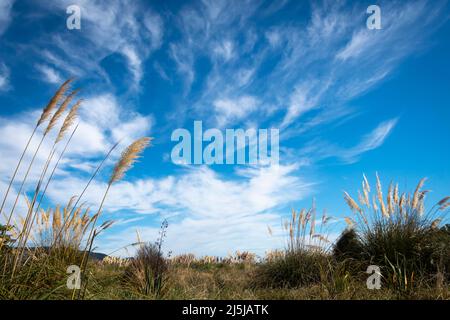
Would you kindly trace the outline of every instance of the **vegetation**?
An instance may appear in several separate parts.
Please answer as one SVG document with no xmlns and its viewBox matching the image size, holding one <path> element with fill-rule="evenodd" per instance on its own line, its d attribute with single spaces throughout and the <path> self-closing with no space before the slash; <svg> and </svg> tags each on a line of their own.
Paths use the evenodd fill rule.
<svg viewBox="0 0 450 320">
<path fill-rule="evenodd" d="M 429 192 L 422 189 L 425 179 L 420 180 L 413 194 L 400 193 L 397 185 L 390 184 L 387 194 L 386 199 L 383 199 L 381 183 L 377 175 L 376 192 L 370 203 L 370 185 L 364 176 L 363 189 L 359 194 L 359 204 L 345 192 L 345 200 L 354 213 L 354 218 L 348 218 L 349 225 L 354 228 L 356 235 L 353 240 L 353 258 L 367 265 L 376 265 L 381 267 L 384 284 L 395 289 L 401 294 L 410 294 L 421 287 L 436 284 L 438 288 L 443 286 L 444 278 L 448 279 L 450 268 L 449 262 L 450 252 L 450 238 L 447 232 L 448 226 L 439 228 L 440 223 L 445 220 L 445 211 L 450 206 L 449 197 L 443 199 L 428 211 L 425 210 L 425 195 Z"/>
<path fill-rule="evenodd" d="M 124 151 L 114 167 L 99 206 L 93 213 L 83 204 L 82 199 L 90 184 L 117 146 L 112 147 L 95 169 L 85 187 L 77 197 L 71 197 L 65 206 L 45 209 L 41 208 L 48 187 L 56 170 L 78 127 L 74 126 L 81 101 L 77 102 L 66 112 L 78 92 L 74 90 L 67 94 L 73 81 L 68 79 L 58 90 L 44 109 L 12 175 L 0 208 L 5 223 L 0 226 L 0 299 L 412 299 L 450 299 L 450 225 L 446 223 L 446 213 L 450 205 L 450 197 L 444 198 L 427 211 L 425 204 L 426 190 L 422 190 L 425 180 L 421 180 L 412 194 L 401 193 L 397 185 L 391 183 L 384 199 L 381 183 L 377 175 L 374 195 L 365 176 L 356 202 L 347 192 L 343 196 L 353 215 L 345 217 L 347 228 L 334 244 L 329 242 L 330 217 L 324 212 L 318 217 L 315 204 L 308 210 L 293 211 L 290 219 L 283 224 L 287 237 L 286 249 L 267 253 L 263 258 L 249 252 L 238 252 L 228 257 L 196 257 L 190 253 L 173 257 L 164 254 L 162 249 L 168 225 L 166 221 L 162 224 L 159 238 L 155 244 L 138 242 L 131 244 L 137 248 L 136 256 L 125 259 L 115 257 L 95 258 L 92 252 L 96 237 L 111 226 L 115 221 L 106 221 L 96 226 L 110 189 L 120 180 L 150 142 L 150 138 L 142 138 L 131 143 Z M 42 143 L 66 113 L 31 199 L 26 199 L 28 206 L 25 212 L 16 212 L 20 195 L 28 186 L 28 176 Z M 16 181 L 18 170 L 23 164 L 25 154 L 29 151 L 31 138 L 41 134 L 41 139 L 21 180 Z M 367 289 L 367 268 L 372 265 L 379 266 L 381 274 L 381 290 Z M 80 266 L 81 286 L 68 289 L 68 266 Z M 11 210 L 6 211 L 7 198 L 15 181 L 20 185 Z M 50 172 L 49 167 L 58 149 L 59 157 Z"/>
<path fill-rule="evenodd" d="M 96 224 L 109 190 L 113 184 L 120 180 L 150 142 L 150 138 L 138 139 L 126 148 L 113 170 L 108 184 L 97 212 L 93 215 L 89 215 L 89 209 L 83 209 L 83 204 L 78 205 L 90 184 L 118 144 L 113 146 L 93 172 L 87 184 L 78 197 L 72 197 L 66 207 L 61 211 L 58 205 L 55 210 L 42 210 L 41 205 L 48 187 L 79 125 L 71 129 L 76 122 L 81 100 L 78 101 L 66 112 L 79 90 L 74 90 L 66 95 L 74 79 L 70 79 L 63 83 L 44 108 L 14 170 L 1 204 L 0 212 L 7 223 L 0 228 L 0 298 L 16 298 L 20 299 L 47 298 L 51 297 L 56 298 L 83 298 L 86 293 L 90 273 L 88 263 L 94 241 L 97 236 L 112 225 L 113 221 L 107 221 L 97 228 Z M 45 139 L 49 137 L 49 133 L 56 127 L 65 113 L 66 115 L 50 150 L 31 199 L 26 199 L 28 207 L 24 215 L 16 212 L 20 196 L 26 188 L 30 171 Z M 6 211 L 7 200 L 32 139 L 40 134 L 41 138 L 22 179 L 10 211 Z M 67 268 L 72 265 L 80 266 L 83 286 L 80 291 L 75 288 L 70 296 L 67 291 Z M 60 154 L 51 172 L 47 172 L 58 149 Z M 70 131 L 64 145 L 59 149 L 60 144 Z M 84 250 L 80 249 L 84 243 Z M 47 127 L 43 125 L 48 121 Z"/>
</svg>

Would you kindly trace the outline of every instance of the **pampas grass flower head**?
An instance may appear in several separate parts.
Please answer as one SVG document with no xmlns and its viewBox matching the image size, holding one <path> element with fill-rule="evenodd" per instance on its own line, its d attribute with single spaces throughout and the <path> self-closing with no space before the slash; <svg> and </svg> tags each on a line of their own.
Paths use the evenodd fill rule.
<svg viewBox="0 0 450 320">
<path fill-rule="evenodd" d="M 61 104 L 57 111 L 55 112 L 50 121 L 44 133 L 44 134 L 48 134 L 55 126 L 66 110 L 69 104 L 75 95 L 76 95 L 77 91 L 73 91 L 72 93 L 67 96 Z"/>
<path fill-rule="evenodd" d="M 37 126 L 39 126 L 49 118 L 53 110 L 64 95 L 73 79 L 69 79 L 63 83 L 59 88 L 55 94 L 51 99 L 45 108 L 44 108 L 40 118 L 38 121 Z"/>
<path fill-rule="evenodd" d="M 75 104 L 71 109 L 65 119 L 58 135 L 56 141 L 57 142 L 61 141 L 69 129 L 74 123 L 78 115 L 78 110 L 82 102 L 82 100 L 78 100 Z"/>
<path fill-rule="evenodd" d="M 119 181 L 124 175 L 132 166 L 140 156 L 140 154 L 149 144 L 152 139 L 148 137 L 143 138 L 139 139 L 134 142 L 129 146 L 125 150 L 122 154 L 120 159 L 116 165 L 113 171 L 112 175 L 110 179 L 110 184 Z"/>
</svg>

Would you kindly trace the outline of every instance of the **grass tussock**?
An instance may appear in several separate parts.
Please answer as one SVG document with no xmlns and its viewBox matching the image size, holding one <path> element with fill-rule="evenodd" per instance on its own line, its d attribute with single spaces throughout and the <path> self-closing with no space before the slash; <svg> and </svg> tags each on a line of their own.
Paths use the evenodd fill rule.
<svg viewBox="0 0 450 320">
<path fill-rule="evenodd" d="M 449 206 L 449 197 L 444 198 L 426 211 L 425 200 L 428 190 L 423 190 L 425 178 L 419 182 L 413 193 L 401 193 L 397 184 L 390 184 L 385 198 L 383 192 L 380 180 L 377 174 L 375 194 L 371 196 L 371 188 L 365 176 L 362 185 L 362 192 L 359 192 L 358 201 L 354 200 L 347 192 L 343 195 L 354 215 L 347 218 L 349 231 L 340 238 L 335 247 L 334 255 L 339 259 L 351 259 L 365 265 L 375 265 L 380 266 L 384 284 L 401 294 L 410 295 L 425 286 L 434 286 L 443 287 L 443 280 L 449 281 L 450 239 L 447 226 L 442 224 L 446 219 L 446 210 Z"/>
<path fill-rule="evenodd" d="M 136 293 L 138 297 L 146 298 L 151 297 L 158 298 L 163 297 L 165 293 L 167 280 L 168 262 L 163 253 L 162 248 L 168 225 L 166 219 L 161 226 L 159 239 L 154 244 L 150 243 L 141 244 L 134 258 L 129 263 L 124 272 L 123 281 L 124 285 L 129 288 L 130 291 Z"/>
<path fill-rule="evenodd" d="M 315 204 L 308 210 L 303 209 L 297 212 L 293 209 L 290 220 L 284 222 L 283 227 L 287 234 L 287 247 L 285 251 L 278 255 L 272 256 L 259 266 L 255 274 L 254 285 L 257 287 L 276 288 L 295 288 L 320 283 L 321 279 L 321 271 L 327 260 L 327 249 L 329 246 L 329 242 L 325 234 L 327 225 L 329 218 L 324 210 L 320 220 L 322 222 L 318 225 Z"/>
<path fill-rule="evenodd" d="M 151 297 L 158 298 L 164 295 L 165 285 L 166 285 L 168 265 L 166 260 L 155 244 L 145 244 L 139 248 L 135 257 L 131 261 L 124 271 L 123 282 L 124 286 L 128 287 L 131 292 L 135 292 L 137 299 L 141 297 L 146 298 Z"/>
</svg>

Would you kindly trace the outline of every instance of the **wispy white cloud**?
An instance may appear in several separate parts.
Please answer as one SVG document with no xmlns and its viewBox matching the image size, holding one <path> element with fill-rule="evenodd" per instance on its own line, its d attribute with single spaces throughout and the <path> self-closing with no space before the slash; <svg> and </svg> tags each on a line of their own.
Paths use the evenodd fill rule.
<svg viewBox="0 0 450 320">
<path fill-rule="evenodd" d="M 361 142 L 356 146 L 352 148 L 342 155 L 342 156 L 346 161 L 350 162 L 354 161 L 356 157 L 366 152 L 377 148 L 381 146 L 392 131 L 395 127 L 399 119 L 396 118 L 385 121 L 381 123 L 371 132 L 362 138 Z"/>
<path fill-rule="evenodd" d="M 260 12 L 259 3 L 239 2 L 228 3 L 206 1 L 200 4 L 187 5 L 180 11 L 176 25 L 182 34 L 182 39 L 171 44 L 171 54 L 180 74 L 184 76 L 188 93 L 193 82 L 204 83 L 201 95 L 197 93 L 185 103 L 193 106 L 194 116 L 216 119 L 223 116 L 221 108 L 214 108 L 214 115 L 209 112 L 215 101 L 229 99 L 238 96 L 252 96 L 263 102 L 257 106 L 257 112 L 252 114 L 252 121 L 257 124 L 262 122 L 281 127 L 290 132 L 283 137 L 294 137 L 292 127 L 296 127 L 298 118 L 302 116 L 302 123 L 307 122 L 309 131 L 323 124 L 317 114 L 334 115 L 333 119 L 328 116 L 326 122 L 341 121 L 341 116 L 349 118 L 349 110 L 346 106 L 351 100 L 382 83 L 405 58 L 416 53 L 418 49 L 427 46 L 427 38 L 441 23 L 443 1 L 416 0 L 408 2 L 396 1 L 382 3 L 383 30 L 367 30 L 365 20 L 368 16 L 364 5 L 359 3 L 323 1 L 311 3 L 311 19 L 300 22 L 290 21 L 276 22 L 261 29 L 257 24 Z M 212 66 L 207 75 L 197 74 L 196 61 L 201 58 L 208 58 Z M 273 115 L 285 114 L 278 124 Z M 246 119 L 236 118 L 237 123 Z"/>
<path fill-rule="evenodd" d="M 327 88 L 328 84 L 323 82 L 319 83 L 310 82 L 306 82 L 300 84 L 295 88 L 293 93 L 290 98 L 288 109 L 286 114 L 281 125 L 282 129 L 283 128 L 290 125 L 293 120 L 310 111 L 316 108 L 321 107 L 318 104 L 323 93 Z"/>
<path fill-rule="evenodd" d="M 58 72 L 54 69 L 46 65 L 39 64 L 37 65 L 36 66 L 37 70 L 41 73 L 44 78 L 45 81 L 52 84 L 59 84 L 63 82 L 62 78 Z"/>
<path fill-rule="evenodd" d="M 13 0 L 2 0 L 0 3 L 0 35 L 2 35 L 5 31 L 9 25 L 11 21 L 11 10 L 15 1 Z"/>
<path fill-rule="evenodd" d="M 74 138 L 72 152 L 89 155 L 104 152 L 110 148 L 116 141 L 126 144 L 137 138 L 144 136 L 151 130 L 153 122 L 153 117 L 149 115 L 145 116 L 130 110 L 134 109 L 126 104 L 121 104 L 114 95 L 107 93 L 84 97 L 83 108 L 80 109 L 80 116 L 81 120 L 79 132 Z"/>
<path fill-rule="evenodd" d="M 227 61 L 233 58 L 233 42 L 228 40 L 226 40 L 216 44 L 213 49 L 213 53 L 215 54 L 226 61 Z"/>
<path fill-rule="evenodd" d="M 305 147 L 300 150 L 300 154 L 295 152 L 296 156 L 308 157 L 319 161 L 328 158 L 337 158 L 348 164 L 356 162 L 362 154 L 381 147 L 396 126 L 398 119 L 394 118 L 380 123 L 375 129 L 363 136 L 357 144 L 352 147 L 347 147 L 317 138 L 308 143 Z"/>
<path fill-rule="evenodd" d="M 204 1 L 185 6 L 180 12 L 177 17 L 177 26 L 182 34 L 182 40 L 172 43 L 170 48 L 171 56 L 177 67 L 178 72 L 185 77 L 185 89 L 188 93 L 192 84 L 196 78 L 195 61 L 200 57 L 206 57 L 218 65 L 229 64 L 234 57 L 240 57 L 241 51 L 245 46 L 248 50 L 252 48 L 251 44 L 255 42 L 255 35 L 247 26 L 247 30 L 243 30 L 245 24 L 249 22 L 249 18 L 255 13 L 259 5 L 258 3 L 247 1 Z M 246 44 L 235 43 L 240 33 L 246 35 Z M 228 78 L 225 74 L 221 74 L 226 78 Z"/>
<path fill-rule="evenodd" d="M 255 97 L 249 96 L 244 96 L 233 100 L 228 98 L 222 99 L 218 99 L 213 102 L 214 108 L 216 115 L 217 124 L 219 127 L 223 127 L 231 121 L 235 122 L 244 119 L 249 116 L 249 114 L 256 110 L 258 106 L 258 101 Z"/>
<path fill-rule="evenodd" d="M 70 5 L 78 5 L 81 9 L 82 29 L 69 32 L 66 38 L 57 33 L 50 35 L 51 42 L 60 50 L 42 52 L 42 58 L 69 74 L 81 76 L 87 73 L 96 72 L 108 81 L 108 70 L 104 70 L 101 65 L 102 61 L 107 57 L 113 54 L 120 54 L 125 58 L 131 78 L 130 89 L 135 91 L 140 89 L 140 85 L 144 72 L 143 64 L 150 54 L 161 47 L 164 35 L 164 25 L 162 17 L 140 1 L 131 3 L 122 0 L 109 2 L 80 0 L 74 1 L 65 0 L 57 2 L 47 2 L 41 5 L 53 10 L 64 10 Z M 82 53 L 78 48 L 83 47 Z"/>
<path fill-rule="evenodd" d="M 4 63 L 0 63 L 0 92 L 3 91 L 7 91 L 10 87 L 9 79 L 10 73 L 9 69 L 8 68 Z"/>
<path fill-rule="evenodd" d="M 245 169 L 235 173 L 241 178 L 237 180 L 222 176 L 207 167 L 189 168 L 184 174 L 159 181 L 138 182 L 138 186 L 130 194 L 139 194 L 139 190 L 147 190 L 146 203 L 152 203 L 163 217 L 168 213 L 178 212 L 178 216 L 169 218 L 170 228 L 167 241 L 167 247 L 177 253 L 192 252 L 199 254 L 208 254 L 225 255 L 230 247 L 239 250 L 250 250 L 262 254 L 270 248 L 280 247 L 283 243 L 283 237 L 271 238 L 266 230 L 269 225 L 275 231 L 280 229 L 283 214 L 279 214 L 279 207 L 302 198 L 311 192 L 314 187 L 294 174 L 298 167 L 292 166 L 270 166 L 272 167 Z M 105 236 L 98 245 L 106 251 L 134 242 L 134 229 L 138 228 L 140 233 L 146 241 L 153 241 L 157 234 L 157 227 L 132 226 L 116 234 Z M 122 184 L 117 189 L 122 197 L 110 197 L 114 199 L 134 199 L 126 195 L 127 186 Z M 142 183 L 153 184 L 144 188 L 139 188 Z"/>
</svg>

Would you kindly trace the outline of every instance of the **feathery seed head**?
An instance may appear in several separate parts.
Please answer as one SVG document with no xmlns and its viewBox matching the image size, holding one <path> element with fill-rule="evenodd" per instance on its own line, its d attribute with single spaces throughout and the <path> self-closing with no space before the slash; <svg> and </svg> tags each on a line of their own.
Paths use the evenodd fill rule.
<svg viewBox="0 0 450 320">
<path fill-rule="evenodd" d="M 438 202 L 438 205 L 441 206 L 445 205 L 449 200 L 450 202 L 450 196 L 448 196 L 444 198 Z"/>
<path fill-rule="evenodd" d="M 353 211 L 361 212 L 362 211 L 361 209 L 358 205 L 353 199 L 347 192 L 344 192 L 344 198 L 348 205 L 352 210 Z"/>
<path fill-rule="evenodd" d="M 426 178 L 422 178 L 418 184 L 415 190 L 412 201 L 411 207 L 414 209 L 418 209 L 419 201 L 420 201 L 421 193 L 420 191 L 423 186 L 425 181 L 426 181 Z"/>
<path fill-rule="evenodd" d="M 349 218 L 350 217 L 345 217 L 344 220 L 349 228 L 352 228 L 354 226 L 354 222 L 353 219 Z"/>
<path fill-rule="evenodd" d="M 54 127 L 58 121 L 64 113 L 66 111 L 67 107 L 73 98 L 77 91 L 73 91 L 70 95 L 67 96 L 61 104 L 57 111 L 55 112 L 50 121 L 44 133 L 45 135 L 49 133 Z"/>
<path fill-rule="evenodd" d="M 440 218 L 436 219 L 432 222 L 431 227 L 433 229 L 437 229 L 442 220 L 443 219 Z"/>
<path fill-rule="evenodd" d="M 64 136 L 72 125 L 73 125 L 78 115 L 78 110 L 82 102 L 82 100 L 78 100 L 75 104 L 71 109 L 65 119 L 59 133 L 57 137 L 56 142 L 57 143 L 62 140 Z"/>
<path fill-rule="evenodd" d="M 121 157 L 114 169 L 111 177 L 109 183 L 111 184 L 120 180 L 124 175 L 132 166 L 140 156 L 140 153 L 150 144 L 151 138 L 146 137 L 139 139 L 134 142 L 123 152 Z"/>
<path fill-rule="evenodd" d="M 64 95 L 73 79 L 69 79 L 63 83 L 56 92 L 54 96 L 51 99 L 45 108 L 44 108 L 40 118 L 37 123 L 37 126 L 39 126 L 49 118 L 53 110 Z"/>
<path fill-rule="evenodd" d="M 370 185 L 365 175 L 366 174 L 363 174 L 363 178 L 365 189 L 366 189 L 369 194 L 371 190 L 370 188 Z"/>
</svg>

